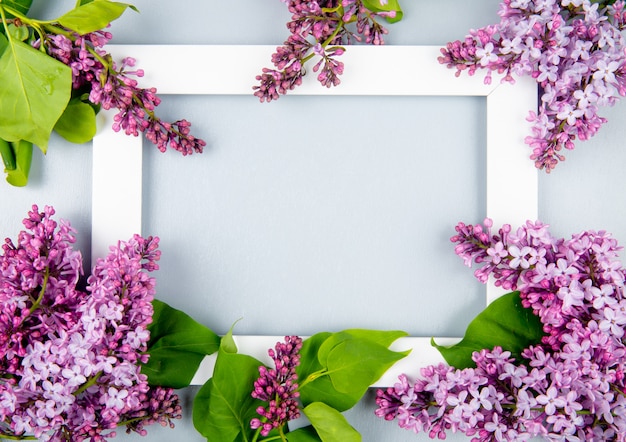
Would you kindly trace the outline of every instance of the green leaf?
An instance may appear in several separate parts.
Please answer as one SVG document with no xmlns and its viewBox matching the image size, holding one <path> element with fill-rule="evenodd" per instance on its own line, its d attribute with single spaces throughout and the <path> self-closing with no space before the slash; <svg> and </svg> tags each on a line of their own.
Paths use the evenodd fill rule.
<svg viewBox="0 0 626 442">
<path fill-rule="evenodd" d="M 16 26 L 12 23 L 8 25 L 8 29 L 11 36 L 11 37 L 15 39 L 15 40 L 24 41 L 29 37 L 29 31 L 27 27 L 25 26 Z"/>
<path fill-rule="evenodd" d="M 522 351 L 530 345 L 539 343 L 544 335 L 542 325 L 538 317 L 529 309 L 524 308 L 521 303 L 519 292 L 511 292 L 497 299 L 487 306 L 469 325 L 462 341 L 455 345 L 447 347 L 438 345 L 431 339 L 431 344 L 438 349 L 449 365 L 462 369 L 476 366 L 471 357 L 473 352 L 500 346 L 505 350 L 511 351 L 513 357 L 519 358 Z"/>
<path fill-rule="evenodd" d="M 250 421 L 257 416 L 256 409 L 264 403 L 256 399 L 251 396 L 254 382 L 259 376 L 258 368 L 263 364 L 251 356 L 227 352 L 220 348 L 214 369 L 213 377 L 202 387 L 194 399 L 193 412 L 193 422 L 196 430 L 210 441 L 230 442 L 235 441 L 249 441 L 254 431 L 250 427 Z"/>
<path fill-rule="evenodd" d="M 322 442 L 361 442 L 361 435 L 352 427 L 341 413 L 335 409 L 321 402 L 315 402 L 304 408 L 303 412 L 311 422 Z"/>
<path fill-rule="evenodd" d="M 33 0 L 3 0 L 2 3 L 7 6 L 24 15 L 26 15 L 29 11 Z M 14 17 L 9 14 L 8 17 Z"/>
<path fill-rule="evenodd" d="M 360 329 L 349 329 L 341 332 L 335 333 L 326 340 L 324 342 L 320 347 L 318 354 L 318 359 L 322 365 L 326 365 L 328 356 L 334 347 L 347 339 L 355 338 L 376 343 L 386 347 L 401 337 L 407 336 L 407 333 L 403 331 L 387 331 Z"/>
<path fill-rule="evenodd" d="M 344 411 L 354 406 L 361 398 L 369 386 L 379 378 L 394 363 L 406 355 L 406 353 L 399 353 L 386 349 L 391 342 L 407 333 L 394 331 L 388 332 L 355 329 L 331 334 L 327 333 L 317 334 L 304 341 L 301 353 L 301 364 L 298 368 L 300 398 L 305 406 L 314 402 L 323 402 L 340 411 Z"/>
<path fill-rule="evenodd" d="M 71 100 L 63 113 L 55 125 L 54 130 L 67 140 L 74 143 L 81 144 L 92 140 L 96 132 L 96 113 L 93 107 L 89 104 L 76 99 L 77 100 Z"/>
<path fill-rule="evenodd" d="M 304 341 L 300 352 L 301 358 L 300 364 L 296 369 L 298 376 L 300 399 L 305 407 L 313 402 L 322 401 L 340 411 L 344 411 L 350 409 L 359 401 L 362 396 L 361 392 L 351 393 L 340 393 L 334 387 L 328 375 L 320 373 L 326 372 L 325 367 L 321 365 L 318 359 L 318 353 L 321 346 L 332 334 L 328 332 L 322 332 L 312 336 Z M 303 385 L 304 381 L 313 375 L 314 379 Z"/>
<path fill-rule="evenodd" d="M 233 331 L 234 327 L 238 321 L 236 321 L 231 327 L 227 333 L 222 339 L 220 345 L 220 350 L 227 353 L 237 353 L 238 349 L 235 342 L 233 338 Z"/>
<path fill-rule="evenodd" d="M 363 5 L 368 9 L 374 12 L 388 12 L 395 11 L 395 17 L 387 17 L 386 20 L 390 23 L 394 23 L 402 20 L 403 16 L 403 12 L 401 8 L 398 0 L 388 0 L 383 3 L 381 0 L 363 0 Z"/>
<path fill-rule="evenodd" d="M 29 142 L 22 140 L 10 143 L 15 155 L 16 167 L 12 170 L 6 170 L 7 174 L 6 180 L 10 184 L 17 187 L 22 187 L 27 185 L 28 181 L 32 158 L 33 145 Z"/>
<path fill-rule="evenodd" d="M 288 442 L 320 442 L 320 437 L 312 426 L 308 425 L 309 426 L 299 428 L 295 430 L 288 433 L 287 438 Z"/>
<path fill-rule="evenodd" d="M 2 158 L 4 164 L 4 168 L 5 172 L 12 171 L 10 170 L 15 170 L 16 166 L 16 162 L 15 153 L 10 143 L 5 140 L 0 139 L 0 155 Z"/>
<path fill-rule="evenodd" d="M 109 0 L 95 0 L 93 1 L 76 7 L 57 19 L 60 24 L 82 35 L 102 29 L 121 16 L 128 7 L 135 8 L 130 5 L 125 3 L 108 1 Z"/>
<path fill-rule="evenodd" d="M 158 300 L 153 300 L 154 310 L 153 321 L 148 328 L 151 334 L 150 340 L 148 345 L 149 361 L 142 366 L 142 373 L 147 374 L 150 384 L 180 388 L 188 386 L 204 357 L 217 351 L 220 344 L 219 336 L 184 313 Z"/>
<path fill-rule="evenodd" d="M 332 383 L 337 390 L 344 393 L 357 392 L 364 394 L 368 387 L 380 378 L 394 363 L 408 355 L 409 351 L 401 352 L 395 352 L 382 345 L 373 342 L 355 338 L 346 340 L 333 348 L 328 357 L 327 366 Z"/>
<path fill-rule="evenodd" d="M 49 138 L 54 126 L 68 104 L 71 95 L 72 79 L 71 69 L 62 63 L 20 41 L 9 39 L 9 44 L 0 58 L 0 137 L 9 141 L 25 140 L 37 144 L 45 154 Z"/>
<path fill-rule="evenodd" d="M 8 41 L 6 37 L 3 33 L 0 33 L 0 56 L 2 56 L 2 55 L 7 47 L 8 47 Z"/>
</svg>

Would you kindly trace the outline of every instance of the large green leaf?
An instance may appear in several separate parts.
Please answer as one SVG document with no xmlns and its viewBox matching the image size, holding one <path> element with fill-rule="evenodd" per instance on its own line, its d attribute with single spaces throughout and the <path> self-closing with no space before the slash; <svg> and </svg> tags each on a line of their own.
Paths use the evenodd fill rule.
<svg viewBox="0 0 626 442">
<path fill-rule="evenodd" d="M 196 430 L 210 441 L 230 442 L 249 441 L 254 430 L 250 429 L 250 421 L 257 416 L 256 408 L 264 403 L 251 396 L 254 382 L 259 376 L 258 368 L 263 364 L 251 356 L 234 353 L 232 346 L 231 331 L 228 335 L 223 338 L 218 354 L 214 369 L 213 376 L 200 390 L 194 399 L 193 412 L 193 422 Z"/>
<path fill-rule="evenodd" d="M 146 374 L 150 383 L 154 385 L 161 385 L 179 388 L 188 386 L 204 357 L 217 351 L 220 344 L 220 338 L 212 331 L 199 323 L 183 312 L 175 309 L 163 302 L 154 299 L 153 304 L 154 308 L 153 321 L 148 328 L 151 334 L 148 350 L 150 357 L 148 362 L 142 366 L 142 373 Z"/>
<path fill-rule="evenodd" d="M 24 15 L 26 15 L 29 11 L 33 0 L 3 0 L 2 3 L 7 6 Z"/>
<path fill-rule="evenodd" d="M 511 292 L 497 299 L 487 306 L 469 325 L 462 341 L 455 345 L 447 347 L 438 345 L 431 339 L 431 344 L 438 349 L 449 365 L 462 369 L 476 366 L 471 357 L 473 352 L 500 346 L 505 350 L 511 351 L 512 355 L 518 358 L 521 352 L 530 345 L 539 343 L 544 335 L 542 325 L 538 317 L 529 309 L 524 308 L 521 303 L 519 292 Z"/>
<path fill-rule="evenodd" d="M 0 33 L 0 56 L 2 56 L 2 55 L 7 47 L 8 47 L 8 41 L 6 37 L 3 33 Z"/>
<path fill-rule="evenodd" d="M 305 406 L 318 401 L 323 401 L 327 404 L 340 411 L 344 411 L 350 409 L 359 401 L 362 396 L 361 392 L 345 393 L 341 393 L 336 390 L 327 374 L 320 374 L 326 372 L 326 368 L 319 363 L 318 354 L 321 345 L 333 334 L 328 332 L 322 332 L 312 336 L 304 341 L 300 352 L 301 358 L 300 364 L 296 369 L 298 376 L 300 399 Z M 315 379 L 303 385 L 303 382 L 311 376 L 315 376 Z"/>
<path fill-rule="evenodd" d="M 22 140 L 15 142 L 11 142 L 10 144 L 15 156 L 15 168 L 11 170 L 6 170 L 7 175 L 6 179 L 9 184 L 18 187 L 22 187 L 27 185 L 28 181 L 32 158 L 33 145 L 29 142 Z"/>
<path fill-rule="evenodd" d="M 25 140 L 38 145 L 45 154 L 50 135 L 55 125 L 68 103 L 71 95 L 72 79 L 71 69 L 62 63 L 20 41 L 10 39 L 7 47 L 0 58 L 0 137 L 9 141 Z"/>
<path fill-rule="evenodd" d="M 287 434 L 287 440 L 290 442 L 320 442 L 320 438 L 314 428 L 309 424 L 308 426 L 299 428 Z"/>
<path fill-rule="evenodd" d="M 131 5 L 119 2 L 114 2 L 107 0 L 96 0 L 81 5 L 69 11 L 57 19 L 60 24 L 82 35 L 102 29 L 122 15 L 126 9 L 130 7 L 136 9 Z"/>
<path fill-rule="evenodd" d="M 318 359 L 322 365 L 326 365 L 328 356 L 334 347 L 346 340 L 356 338 L 361 340 L 379 344 L 386 347 L 401 337 L 407 336 L 407 333 L 403 331 L 386 331 L 362 329 L 348 329 L 341 332 L 334 333 L 326 339 L 320 347 L 318 353 Z"/>
<path fill-rule="evenodd" d="M 368 387 L 380 378 L 394 363 L 408 355 L 409 351 L 403 352 L 395 352 L 380 344 L 370 341 L 355 338 L 345 340 L 333 348 L 328 357 L 327 366 L 331 380 L 337 391 L 346 393 L 353 392 L 360 392 L 364 394 Z"/>
<path fill-rule="evenodd" d="M 79 144 L 85 143 L 93 139 L 96 132 L 96 113 L 94 109 L 90 104 L 80 101 L 80 99 L 72 99 L 55 125 L 54 130 L 65 139 L 71 142 Z"/>
<path fill-rule="evenodd" d="M 309 420 L 319 436 L 322 442 L 361 442 L 361 435 L 352 427 L 341 413 L 335 409 L 321 402 L 315 402 L 304 408 L 303 412 Z"/>
<path fill-rule="evenodd" d="M 297 369 L 300 385 L 300 398 L 305 406 L 315 402 L 323 402 L 340 411 L 344 411 L 354 406 L 361 398 L 369 386 L 379 378 L 394 363 L 407 354 L 394 352 L 386 348 L 390 343 L 407 333 L 397 331 L 385 332 L 370 330 L 358 330 L 354 329 L 336 333 L 320 333 L 304 341 L 301 353 L 301 364 Z M 312 376 L 314 380 L 306 380 Z"/>
<path fill-rule="evenodd" d="M 384 3 L 380 0 L 363 0 L 364 6 L 370 10 L 376 12 L 387 12 L 394 11 L 396 12 L 395 17 L 391 18 L 391 17 L 385 19 L 390 23 L 394 23 L 402 20 L 403 16 L 403 12 L 401 8 L 398 0 L 386 0 Z"/>
</svg>

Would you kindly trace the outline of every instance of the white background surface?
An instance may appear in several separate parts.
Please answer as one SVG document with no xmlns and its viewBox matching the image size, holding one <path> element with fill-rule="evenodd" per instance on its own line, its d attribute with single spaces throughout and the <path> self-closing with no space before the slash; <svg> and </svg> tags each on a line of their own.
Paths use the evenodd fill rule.
<svg viewBox="0 0 626 442">
<path fill-rule="evenodd" d="M 160 112 L 166 118 L 188 118 L 208 144 L 205 154 L 183 158 L 174 153 L 161 154 L 153 148 L 144 148 L 144 233 L 161 236 L 163 256 L 158 281 L 159 297 L 184 310 L 221 334 L 239 317 L 238 333 L 256 334 L 309 333 L 346 327 L 401 328 L 414 335 L 460 335 L 469 321 L 482 307 L 482 289 L 454 255 L 448 239 L 457 221 L 479 222 L 484 215 L 483 183 L 484 105 L 483 99 L 282 97 L 277 103 L 261 104 L 253 97 L 217 97 L 165 97 Z M 622 146 L 626 113 L 623 103 L 605 112 L 610 121 L 595 139 L 579 145 L 551 175 L 540 174 L 540 219 L 551 224 L 553 233 L 566 237 L 583 229 L 606 229 L 625 242 L 623 193 L 626 150 Z M 286 36 L 287 8 L 278 0 L 182 1 L 135 0 L 142 14 L 128 13 L 111 28 L 117 44 L 280 44 Z M 3 184 L 0 193 L 0 227 L 3 235 L 14 237 L 31 203 L 54 205 L 60 217 L 70 220 L 79 232 L 79 247 L 88 258 L 91 217 L 91 145 L 76 146 L 54 139 L 45 160 L 36 152 L 30 185 L 22 190 Z M 405 20 L 389 27 L 388 44 L 441 44 L 463 37 L 469 29 L 495 22 L 498 0 L 404 0 Z M 371 442 L 426 440 L 424 435 L 417 437 L 373 416 L 372 397 L 347 414 L 352 424 Z M 175 430 L 150 429 L 148 439 L 128 435 L 117 440 L 202 441 L 189 420 L 194 387 L 181 392 L 188 412 Z M 75 2 L 66 0 L 53 5 L 35 0 L 34 12 L 52 17 Z M 267 256 L 250 256 L 245 248 L 250 241 L 267 243 Z M 231 176 L 230 189 L 211 188 L 213 176 Z M 238 163 L 236 170 L 219 170 L 216 159 L 227 156 Z M 257 297 L 225 282 L 240 279 L 240 287 L 258 287 Z M 247 224 L 265 230 L 264 238 L 251 238 Z M 228 69 L 228 59 L 214 61 L 217 69 Z M 274 218 L 291 208 L 292 219 Z M 261 203 L 269 193 L 276 207 Z M 301 242 L 285 241 L 296 233 Z M 255 175 L 255 186 L 245 184 Z"/>
</svg>

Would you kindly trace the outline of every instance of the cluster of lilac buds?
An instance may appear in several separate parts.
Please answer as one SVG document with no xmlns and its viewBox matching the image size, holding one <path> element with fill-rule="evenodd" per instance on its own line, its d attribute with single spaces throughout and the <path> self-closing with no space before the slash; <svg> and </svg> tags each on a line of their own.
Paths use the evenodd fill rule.
<svg viewBox="0 0 626 442">
<path fill-rule="evenodd" d="M 483 225 L 458 225 L 452 241 L 456 243 L 456 252 L 469 266 L 474 262 L 482 266 L 474 274 L 484 283 L 491 275 L 499 286 L 520 292 L 522 303 L 540 318 L 545 334 L 541 341 L 524 349 L 519 361 L 511 357 L 511 353 L 498 347 L 475 352 L 472 357 L 477 367 L 459 369 L 442 365 L 421 369 L 422 378 L 411 384 L 405 375 L 393 388 L 378 391 L 376 415 L 389 420 L 398 419 L 400 426 L 417 432 L 426 431 L 433 437 L 444 437 L 447 431 L 461 431 L 477 441 L 524 441 L 537 436 L 549 440 L 586 441 L 623 440 L 626 433 L 626 347 L 623 340 L 626 321 L 626 300 L 624 296 L 625 271 L 618 259 L 619 245 L 607 232 L 586 231 L 567 239 L 555 239 L 549 234 L 547 225 L 529 222 L 515 232 L 506 224 L 494 235 L 491 221 L 487 219 Z"/>
<path fill-rule="evenodd" d="M 157 146 L 160 151 L 164 152 L 168 146 L 186 155 L 196 152 L 201 153 L 206 143 L 190 134 L 190 123 L 183 119 L 172 123 L 163 122 L 155 115 L 154 110 L 161 103 L 155 88 L 140 88 L 135 77 L 142 77 L 144 73 L 142 69 L 130 70 L 126 69 L 135 65 L 135 59 L 126 57 L 119 68 L 102 48 L 112 37 L 109 32 L 97 31 L 86 35 L 70 34 L 49 34 L 44 41 L 44 45 L 51 56 L 72 68 L 74 90 L 88 92 L 89 102 L 104 109 L 116 109 L 120 112 L 115 115 L 113 129 L 117 131 L 124 130 L 127 135 L 138 136 L 140 132 L 145 133 L 147 139 Z M 37 40 L 34 45 L 41 45 L 41 41 Z"/>
<path fill-rule="evenodd" d="M 302 79 L 306 72 L 304 67 L 306 62 L 317 56 L 319 60 L 313 68 L 319 82 L 326 87 L 337 86 L 340 82 L 339 76 L 343 73 L 344 64 L 335 58 L 344 53 L 345 49 L 341 45 L 351 44 L 363 41 L 368 44 L 380 45 L 384 43 L 383 37 L 388 31 L 375 18 L 394 18 L 397 11 L 374 11 L 368 8 L 365 0 L 282 0 L 288 7 L 293 17 L 287 26 L 291 34 L 272 56 L 273 69 L 263 68 L 262 74 L 255 77 L 260 83 L 253 87 L 254 93 L 262 102 L 275 100 L 302 83 Z M 380 0 L 380 5 L 386 5 L 386 1 Z"/>
<path fill-rule="evenodd" d="M 302 338 L 295 336 L 286 336 L 284 343 L 277 342 L 275 349 L 271 349 L 267 352 L 274 362 L 275 368 L 259 367 L 260 376 L 254 383 L 254 389 L 251 396 L 267 403 L 267 407 L 259 406 L 257 412 L 262 418 L 253 418 L 250 424 L 252 429 L 260 429 L 261 436 L 267 436 L 273 429 L 280 428 L 289 421 L 300 417 L 297 398 L 299 397 L 297 379 L 296 368 L 300 363 L 300 350 L 302 346 Z"/>
<path fill-rule="evenodd" d="M 532 123 L 531 134 L 525 140 L 532 149 L 531 157 L 537 168 L 550 172 L 565 158 L 562 149 L 573 149 L 575 139 L 586 140 L 595 135 L 606 119 L 598 115 L 599 107 L 612 105 L 626 93 L 626 48 L 621 32 L 624 28 L 626 14 L 623 0 L 503 0 L 499 12 L 501 23 L 472 31 L 464 40 L 448 43 L 438 61 L 457 70 L 457 77 L 463 70 L 472 75 L 479 69 L 487 69 L 485 83 L 491 83 L 493 71 L 504 76 L 502 81 L 514 83 L 514 76 L 530 75 L 539 85 L 541 98 L 538 112 L 531 110 L 528 120 Z"/>
<path fill-rule="evenodd" d="M 182 417 L 179 402 L 172 389 L 149 386 L 146 376 L 140 372 L 140 363 L 148 361 L 147 346 L 150 334 L 146 327 L 152 321 L 154 288 L 154 279 L 146 274 L 158 267 L 158 238 L 137 236 L 112 248 L 107 258 L 98 260 L 87 282 L 87 292 L 76 288 L 82 273 L 81 253 L 72 249 L 74 234 L 69 224 L 62 222 L 58 225 L 53 219 L 54 209 L 48 206 L 41 213 L 35 205 L 24 223 L 27 230 L 20 232 L 16 244 L 7 238 L 0 256 L 0 438 L 19 439 L 33 437 L 43 440 L 71 442 L 87 440 L 100 441 L 115 436 L 115 427 L 127 425 L 127 430 L 145 434 L 144 427 L 152 423 L 171 424 L 171 420 Z"/>
</svg>

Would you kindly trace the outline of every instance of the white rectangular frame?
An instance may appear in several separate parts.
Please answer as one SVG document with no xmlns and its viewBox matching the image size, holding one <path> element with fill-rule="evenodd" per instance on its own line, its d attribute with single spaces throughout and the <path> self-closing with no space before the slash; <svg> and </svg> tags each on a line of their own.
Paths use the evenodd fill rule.
<svg viewBox="0 0 626 442">
<path fill-rule="evenodd" d="M 487 190 L 487 216 L 493 219 L 495 225 L 506 223 L 521 225 L 528 219 L 535 220 L 538 214 L 538 172 L 529 158 L 530 149 L 523 141 L 530 127 L 524 123 L 529 111 L 537 108 L 537 87 L 533 79 L 519 79 L 516 85 L 502 84 L 496 78 L 492 85 L 485 85 L 481 75 L 455 77 L 454 72 L 438 63 L 439 46 L 351 46 L 341 58 L 346 65 L 341 85 L 329 89 L 317 84 L 314 73 L 306 76 L 303 84 L 289 94 L 310 95 L 460 96 L 481 96 L 487 99 Z M 141 84 L 156 87 L 160 95 L 251 95 L 257 72 L 269 63 L 274 46 L 113 45 L 108 47 L 115 59 L 133 56 L 146 74 Z M 92 258 L 106 255 L 109 245 L 142 231 L 142 137 L 130 137 L 111 130 L 112 112 L 104 112 L 99 115 L 99 131 L 93 142 L 92 251 Z M 395 342 L 391 348 L 398 350 L 413 349 L 410 355 L 397 363 L 373 387 L 393 386 L 399 374 L 418 375 L 420 367 L 444 361 L 430 343 L 430 337 L 406 337 Z M 235 336 L 240 351 L 268 362 L 267 350 L 284 336 Z M 202 384 L 211 376 L 214 359 L 207 356 L 191 384 Z M 490 302 L 501 293 L 490 283 L 486 289 L 486 303 Z M 439 343 L 454 342 L 449 339 L 437 338 Z"/>
</svg>

